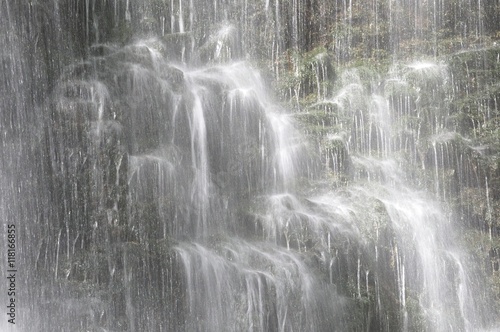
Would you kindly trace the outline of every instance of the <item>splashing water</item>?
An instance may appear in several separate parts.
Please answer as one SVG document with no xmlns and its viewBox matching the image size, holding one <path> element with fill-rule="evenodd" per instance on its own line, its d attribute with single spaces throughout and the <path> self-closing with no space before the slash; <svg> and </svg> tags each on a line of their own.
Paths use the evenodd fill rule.
<svg viewBox="0 0 500 332">
<path fill-rule="evenodd" d="M 15 223 L 19 230 L 17 258 L 19 267 L 17 331 L 29 331 L 473 331 L 490 328 L 498 321 L 491 309 L 479 266 L 461 246 L 453 215 L 448 208 L 452 190 L 450 176 L 464 182 L 476 175 L 469 141 L 448 129 L 451 75 L 445 62 L 419 61 L 405 65 L 395 62 L 385 78 L 354 67 L 341 72 L 333 87 L 323 83 L 332 75 L 329 50 L 318 51 L 307 65 L 312 91 L 296 83 L 287 97 L 298 100 L 311 91 L 316 107 L 323 107 L 334 125 L 325 136 L 325 146 L 318 148 L 299 131 L 295 116 L 273 99 L 265 75 L 254 68 L 256 59 L 270 59 L 269 71 L 278 79 L 298 79 L 302 60 L 292 54 L 312 47 L 305 35 L 317 36 L 336 25 L 333 62 L 339 63 L 357 57 L 355 25 L 361 11 L 353 2 L 333 5 L 314 2 L 322 11 L 315 18 L 306 2 L 196 1 L 146 1 L 139 3 L 127 0 L 102 3 L 90 1 L 1 4 L 0 36 L 2 69 L 1 102 L 0 212 L 5 224 Z M 405 42 L 446 26 L 444 13 L 428 2 L 391 3 L 388 9 L 373 0 L 367 21 L 375 31 L 389 29 L 386 38 L 377 37 L 372 46 L 386 43 L 396 59 Z M 476 16 L 468 18 L 463 38 L 481 34 L 484 23 Z M 491 219 L 489 182 L 485 177 L 487 208 Z M 436 39 L 426 46 L 434 54 L 440 50 Z M 317 32 L 308 23 L 312 18 L 321 21 Z M 6 283 L 0 283 L 1 299 L 7 294 Z M 402 7 L 411 9 L 409 18 L 402 17 Z M 459 146 L 468 146 L 471 155 L 463 155 Z M 71 34 L 82 38 L 82 46 L 72 40 Z M 460 7 L 460 13 L 471 8 L 470 2 Z M 3 262 L 0 269 L 3 280 L 7 273 Z M 12 328 L 1 320 L 0 330 Z M 126 37 L 134 28 L 134 38 Z"/>
</svg>

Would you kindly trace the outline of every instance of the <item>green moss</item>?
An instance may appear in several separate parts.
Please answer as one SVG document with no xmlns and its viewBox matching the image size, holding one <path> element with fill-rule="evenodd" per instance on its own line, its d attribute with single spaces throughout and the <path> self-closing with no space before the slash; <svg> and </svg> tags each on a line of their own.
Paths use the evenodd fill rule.
<svg viewBox="0 0 500 332">
<path fill-rule="evenodd" d="M 311 99 L 316 95 L 316 101 L 319 96 L 328 94 L 331 90 L 336 73 L 332 61 L 331 54 L 323 46 L 319 46 L 308 52 L 302 53 L 289 50 L 280 57 L 278 66 L 282 68 L 281 74 L 276 86 L 277 92 L 285 99 L 300 98 L 300 103 L 308 104 L 307 99 Z"/>
</svg>

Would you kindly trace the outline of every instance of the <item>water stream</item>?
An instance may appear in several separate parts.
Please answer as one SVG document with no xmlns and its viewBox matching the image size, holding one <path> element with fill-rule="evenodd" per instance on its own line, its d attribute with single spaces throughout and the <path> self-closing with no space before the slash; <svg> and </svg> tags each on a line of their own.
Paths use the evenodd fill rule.
<svg viewBox="0 0 500 332">
<path fill-rule="evenodd" d="M 332 26 L 329 16 L 348 29 L 336 39 L 335 64 L 354 56 L 356 9 L 351 3 L 320 4 L 319 27 L 307 25 L 315 9 L 303 1 L 183 1 L 66 1 L 39 2 L 3 1 L 0 6 L 1 106 L 0 207 L 3 228 L 16 226 L 16 325 L 9 323 L 4 313 L 0 325 L 1 331 L 493 331 L 500 320 L 484 283 L 481 265 L 461 242 L 456 216 L 449 207 L 457 189 L 449 184 L 449 176 L 457 175 L 459 185 L 486 183 L 487 207 L 491 209 L 488 179 L 483 180 L 456 142 L 475 148 L 448 126 L 450 103 L 455 85 L 447 63 L 441 60 L 409 61 L 399 59 L 405 33 L 418 37 L 424 33 L 423 17 L 437 30 L 446 25 L 443 1 L 409 3 L 415 20 L 406 23 L 397 2 L 372 1 L 373 32 L 390 27 L 390 40 L 372 40 L 374 46 L 386 42 L 396 56 L 383 75 L 364 72 L 362 67 L 339 70 L 334 87 L 323 87 L 330 70 L 326 53 L 314 57 L 313 104 L 300 110 L 303 116 L 320 109 L 333 127 L 317 146 L 292 109 L 308 88 L 298 86 L 283 93 L 292 103 L 281 103 L 269 78 L 279 81 L 299 67 L 293 55 L 284 66 L 284 51 L 298 51 L 311 45 L 310 35 Z M 462 36 L 482 35 L 481 3 L 462 30 Z M 7 282 L 0 283 L 3 310 L 9 301 Z M 5 260 L 0 266 L 2 281 L 11 273 Z M 275 64 L 267 72 L 258 65 L 264 58 Z M 429 52 L 438 53 L 437 39 L 429 44 Z M 2 229 L 2 243 L 7 243 L 8 233 Z M 470 1 L 459 9 L 473 7 Z"/>
</svg>

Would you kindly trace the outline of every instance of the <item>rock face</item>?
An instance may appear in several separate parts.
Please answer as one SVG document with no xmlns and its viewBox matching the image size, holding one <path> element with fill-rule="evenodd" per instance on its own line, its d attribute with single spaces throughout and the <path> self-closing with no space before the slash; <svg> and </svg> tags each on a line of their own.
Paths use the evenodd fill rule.
<svg viewBox="0 0 500 332">
<path fill-rule="evenodd" d="M 497 46 L 499 3 L 448 1 L 397 3 L 385 1 L 362 3 L 308 0 L 228 1 L 56 1 L 0 4 L 1 82 L 0 210 L 5 224 L 16 224 L 18 232 L 19 281 L 17 326 L 24 331 L 243 331 L 423 331 L 470 331 L 498 326 L 499 275 L 498 240 L 499 187 L 497 114 L 499 98 L 500 50 Z M 8 293 L 4 282 L 0 293 Z"/>
</svg>

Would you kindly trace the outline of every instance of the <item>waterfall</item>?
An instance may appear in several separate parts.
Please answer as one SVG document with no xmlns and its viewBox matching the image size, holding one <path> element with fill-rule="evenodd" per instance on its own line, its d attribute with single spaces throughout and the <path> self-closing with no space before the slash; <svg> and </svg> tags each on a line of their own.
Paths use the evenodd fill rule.
<svg viewBox="0 0 500 332">
<path fill-rule="evenodd" d="M 134 0 L 17 2 L 0 3 L 0 150 L 0 176 L 3 256 L 0 289 L 4 312 L 0 325 L 1 331 L 494 331 L 498 326 L 498 228 L 497 132 L 499 51 L 494 41 L 498 36 L 496 18 L 488 10 L 500 12 L 500 4 L 414 1 L 265 1 Z"/>
</svg>

